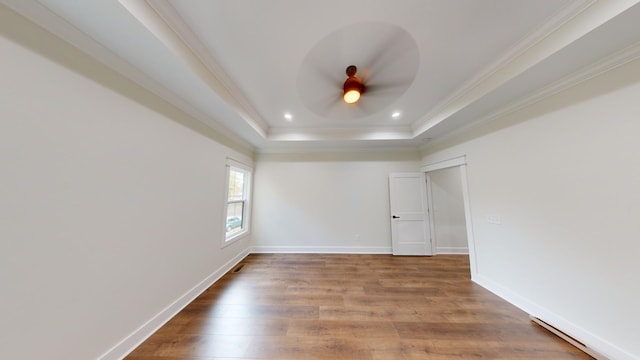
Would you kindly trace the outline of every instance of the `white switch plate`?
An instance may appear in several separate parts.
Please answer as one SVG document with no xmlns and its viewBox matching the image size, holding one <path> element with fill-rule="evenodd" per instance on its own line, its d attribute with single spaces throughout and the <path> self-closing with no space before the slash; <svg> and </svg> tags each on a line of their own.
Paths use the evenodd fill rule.
<svg viewBox="0 0 640 360">
<path fill-rule="evenodd" d="M 486 218 L 488 223 L 500 225 L 501 223 L 501 219 L 500 215 L 487 215 Z"/>
</svg>

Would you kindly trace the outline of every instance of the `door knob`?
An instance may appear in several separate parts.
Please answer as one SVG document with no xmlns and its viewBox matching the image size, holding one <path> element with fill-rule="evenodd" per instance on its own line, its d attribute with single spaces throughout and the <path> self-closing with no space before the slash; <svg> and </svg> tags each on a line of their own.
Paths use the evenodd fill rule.
<svg viewBox="0 0 640 360">
<path fill-rule="evenodd" d="M 397 219 L 401 217 L 393 215 L 392 218 Z"/>
</svg>

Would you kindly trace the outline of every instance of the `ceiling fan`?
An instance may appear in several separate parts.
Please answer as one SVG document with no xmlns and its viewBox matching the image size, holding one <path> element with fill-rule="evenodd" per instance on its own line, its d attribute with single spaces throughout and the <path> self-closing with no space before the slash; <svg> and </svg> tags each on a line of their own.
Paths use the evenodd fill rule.
<svg viewBox="0 0 640 360">
<path fill-rule="evenodd" d="M 359 102 L 363 94 L 366 92 L 370 95 L 393 92 L 398 88 L 403 87 L 411 83 L 411 80 L 403 79 L 388 80 L 385 82 L 376 81 L 374 80 L 369 84 L 371 76 L 371 71 L 365 71 L 364 76 L 357 76 L 358 68 L 354 65 L 349 65 L 346 69 L 347 78 L 343 84 L 342 89 L 342 99 L 347 104 L 355 104 Z M 366 81 L 368 84 L 364 85 Z"/>
<path fill-rule="evenodd" d="M 300 99 L 307 108 L 316 114 L 332 120 L 343 120 L 364 117 L 378 113 L 386 109 L 408 90 L 416 76 L 420 57 L 416 41 L 403 29 L 394 25 L 377 22 L 368 22 L 355 24 L 341 29 L 322 39 L 307 53 L 299 69 L 296 81 Z"/>
<path fill-rule="evenodd" d="M 365 90 L 365 86 L 363 82 L 360 78 L 356 76 L 357 71 L 357 67 L 354 65 L 349 65 L 346 69 L 347 80 L 343 83 L 343 99 L 345 103 L 349 104 L 353 104 L 359 101 L 361 96 Z"/>
</svg>

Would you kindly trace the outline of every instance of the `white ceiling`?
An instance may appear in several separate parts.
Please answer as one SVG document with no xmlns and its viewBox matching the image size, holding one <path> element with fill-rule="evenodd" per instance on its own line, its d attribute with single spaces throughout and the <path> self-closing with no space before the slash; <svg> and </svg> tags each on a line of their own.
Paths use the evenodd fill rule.
<svg viewBox="0 0 640 360">
<path fill-rule="evenodd" d="M 260 152 L 360 149 L 416 148 L 466 126 L 526 104 L 614 65 L 635 54 L 640 40 L 640 0 L 350 0 L 214 0 L 96 0 L 90 1 L 56 0 L 0 0 L 7 5 L 179 107 L 201 121 Z M 368 88 L 360 102 L 349 106 L 340 100 L 342 83 L 346 80 L 345 68 L 354 63 Z M 616 52 L 615 59 L 594 68 L 590 65 Z M 394 111 L 402 114 L 395 120 L 391 115 Z M 284 113 L 291 114 L 292 120 L 285 119 Z"/>
</svg>

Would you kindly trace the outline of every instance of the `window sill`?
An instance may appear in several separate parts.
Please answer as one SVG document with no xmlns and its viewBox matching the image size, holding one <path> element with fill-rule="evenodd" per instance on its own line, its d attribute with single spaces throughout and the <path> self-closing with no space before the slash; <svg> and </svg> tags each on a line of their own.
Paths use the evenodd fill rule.
<svg viewBox="0 0 640 360">
<path fill-rule="evenodd" d="M 230 237 L 223 240 L 223 243 L 221 248 L 224 248 L 246 237 L 250 234 L 250 230 L 247 230 L 240 232 Z"/>
</svg>

